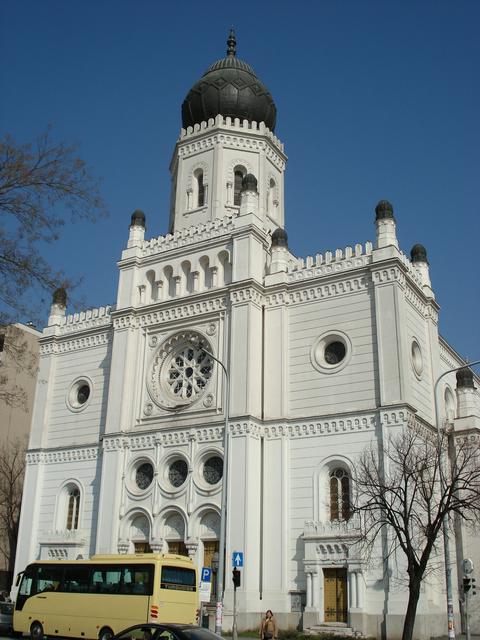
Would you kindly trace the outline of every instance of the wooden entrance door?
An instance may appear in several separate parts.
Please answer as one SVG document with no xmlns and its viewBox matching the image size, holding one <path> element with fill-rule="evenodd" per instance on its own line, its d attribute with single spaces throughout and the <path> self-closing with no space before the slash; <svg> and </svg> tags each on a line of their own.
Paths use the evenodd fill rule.
<svg viewBox="0 0 480 640">
<path fill-rule="evenodd" d="M 188 550 L 184 542 L 185 541 L 168 541 L 168 552 L 172 554 L 180 555 L 184 556 L 188 556 Z"/>
<path fill-rule="evenodd" d="M 152 551 L 149 543 L 147 542 L 134 542 L 134 547 L 135 553 L 151 553 Z"/>
<path fill-rule="evenodd" d="M 347 574 L 346 569 L 323 569 L 324 577 L 324 609 L 326 622 L 338 622 L 347 623 Z"/>
</svg>

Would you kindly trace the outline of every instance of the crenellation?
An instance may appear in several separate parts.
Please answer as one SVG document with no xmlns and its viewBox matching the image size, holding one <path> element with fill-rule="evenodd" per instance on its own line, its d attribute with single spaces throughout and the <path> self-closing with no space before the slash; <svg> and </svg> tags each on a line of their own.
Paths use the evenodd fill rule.
<svg viewBox="0 0 480 640">
<path fill-rule="evenodd" d="M 106 324 L 110 324 L 111 320 L 110 315 L 112 307 L 109 305 L 70 314 L 65 317 L 59 329 L 59 334 L 67 334 L 71 332 L 103 326 Z"/>
</svg>

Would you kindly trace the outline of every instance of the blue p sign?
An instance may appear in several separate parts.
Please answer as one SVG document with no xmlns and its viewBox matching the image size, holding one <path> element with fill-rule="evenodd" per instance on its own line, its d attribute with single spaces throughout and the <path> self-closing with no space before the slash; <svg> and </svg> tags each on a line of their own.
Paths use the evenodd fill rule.
<svg viewBox="0 0 480 640">
<path fill-rule="evenodd" d="M 211 576 L 212 572 L 211 568 L 207 567 L 203 567 L 202 569 L 201 576 L 201 581 L 204 582 L 211 582 Z"/>
</svg>

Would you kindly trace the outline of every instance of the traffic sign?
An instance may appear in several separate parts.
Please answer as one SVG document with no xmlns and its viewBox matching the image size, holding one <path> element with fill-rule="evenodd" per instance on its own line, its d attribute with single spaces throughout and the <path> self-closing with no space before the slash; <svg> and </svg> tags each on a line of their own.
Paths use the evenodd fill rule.
<svg viewBox="0 0 480 640">
<path fill-rule="evenodd" d="M 202 568 L 201 577 L 201 582 L 211 582 L 212 573 L 212 569 L 209 567 L 204 567 Z"/>
<path fill-rule="evenodd" d="M 235 551 L 234 551 L 232 555 L 232 566 L 237 568 L 242 567 L 243 567 L 244 556 L 243 552 Z"/>
</svg>

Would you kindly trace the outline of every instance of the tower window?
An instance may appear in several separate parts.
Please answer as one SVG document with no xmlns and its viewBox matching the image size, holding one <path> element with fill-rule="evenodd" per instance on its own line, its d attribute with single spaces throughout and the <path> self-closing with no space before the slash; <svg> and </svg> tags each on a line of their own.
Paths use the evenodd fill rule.
<svg viewBox="0 0 480 640">
<path fill-rule="evenodd" d="M 341 520 L 348 520 L 350 516 L 350 479 L 345 469 L 337 468 L 330 473 L 330 521 Z"/>
<path fill-rule="evenodd" d="M 71 487 L 68 492 L 67 520 L 66 525 L 66 530 L 74 530 L 78 529 L 79 512 L 80 502 L 80 490 L 76 487 Z"/>
<path fill-rule="evenodd" d="M 241 202 L 241 193 L 242 189 L 243 173 L 241 170 L 237 169 L 234 173 L 234 206 L 240 206 Z"/>
<path fill-rule="evenodd" d="M 205 202 L 205 189 L 203 179 L 203 171 L 200 171 L 196 177 L 197 181 L 197 206 L 200 207 L 204 206 Z"/>
</svg>

